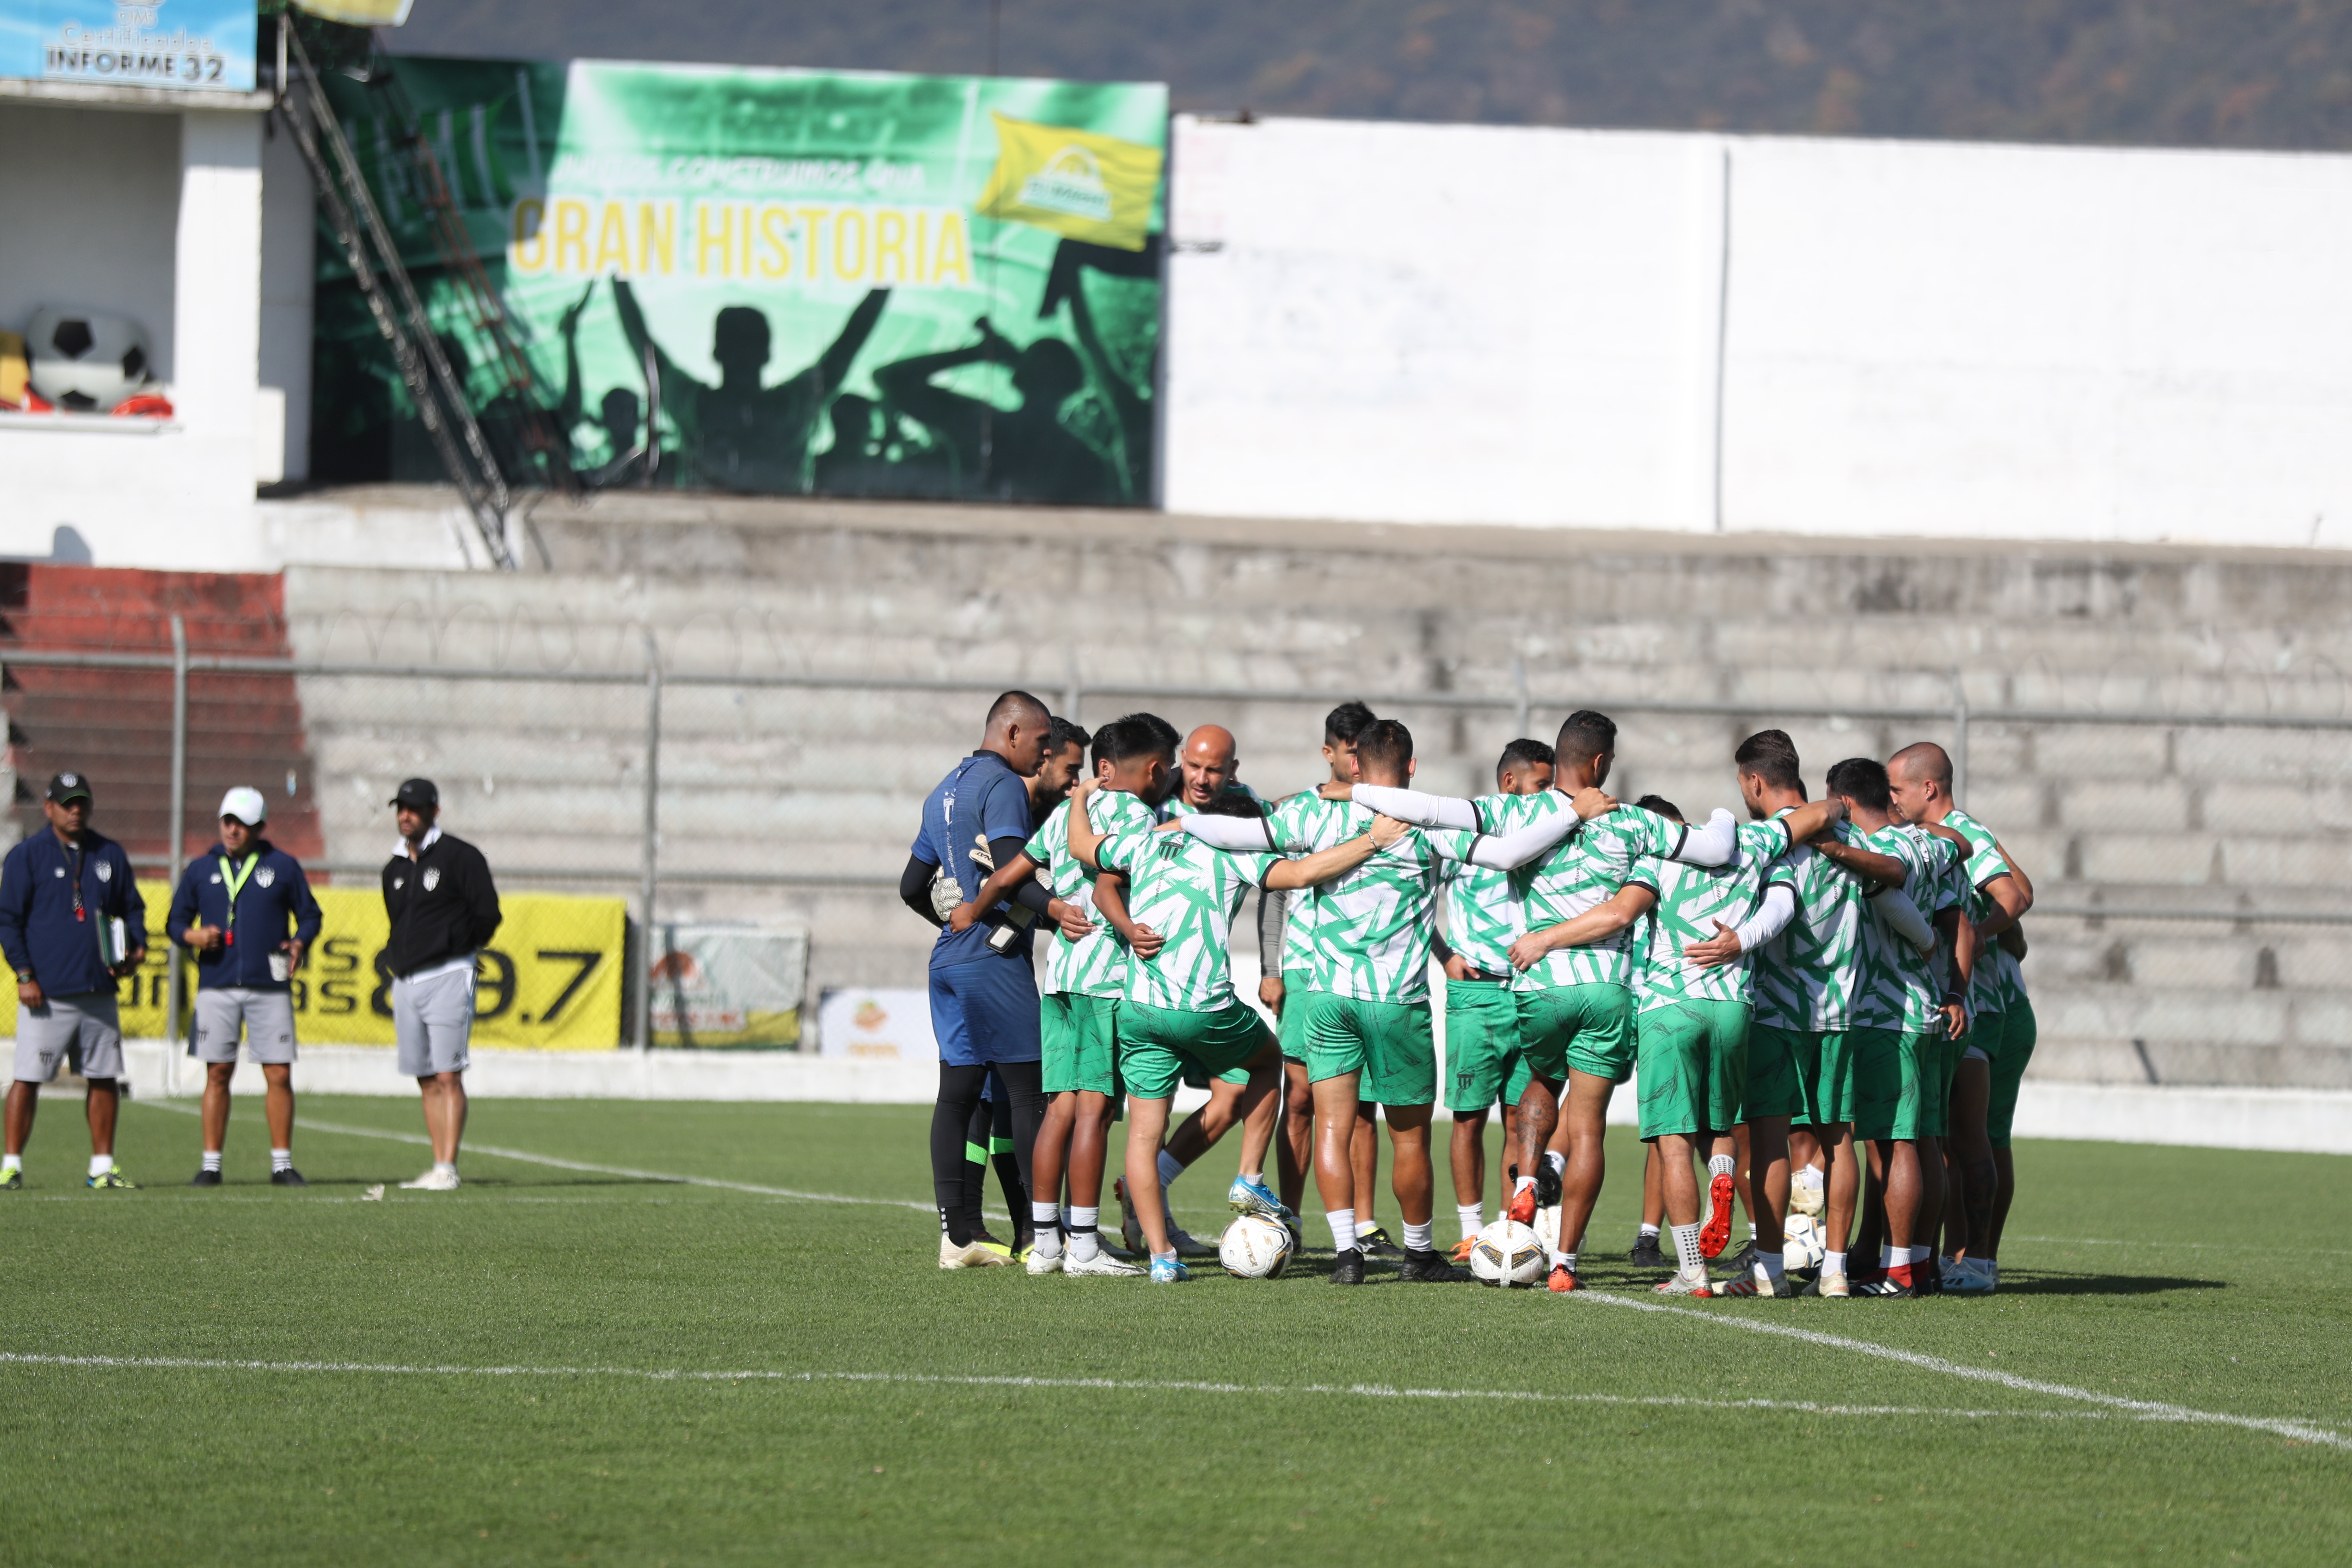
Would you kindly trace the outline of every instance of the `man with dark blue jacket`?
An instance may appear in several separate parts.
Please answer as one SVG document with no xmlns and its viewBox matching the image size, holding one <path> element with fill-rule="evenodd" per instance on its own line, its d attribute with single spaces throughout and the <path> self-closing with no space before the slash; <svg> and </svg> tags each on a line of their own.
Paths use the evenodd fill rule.
<svg viewBox="0 0 2352 1568">
<path fill-rule="evenodd" d="M 86 1108 L 92 1145 L 88 1187 L 133 1188 L 115 1164 L 112 1150 L 123 1058 L 115 982 L 141 967 L 145 956 L 144 908 L 123 848 L 87 826 L 93 799 L 85 775 L 67 771 L 50 780 L 43 805 L 49 827 L 17 843 L 0 861 L 0 947 L 16 976 L 18 1004 L 14 1079 L 5 1101 L 5 1154 L 0 1154 L 0 1191 L 22 1187 L 22 1152 L 35 1119 L 39 1088 L 65 1059 L 88 1080 Z"/>
<path fill-rule="evenodd" d="M 291 989 L 293 974 L 320 928 L 322 916 L 298 860 L 259 836 L 266 823 L 267 799 L 258 789 L 241 786 L 226 792 L 220 807 L 221 840 L 189 863 L 181 878 L 166 919 L 166 935 L 195 957 L 197 985 L 189 1054 L 207 1064 L 202 1109 L 203 1163 L 191 1186 L 218 1186 L 241 1029 L 247 1050 L 264 1073 L 273 1185 L 308 1185 L 293 1166 L 290 1147 L 295 1102 L 289 1076 L 297 1053 Z"/>
</svg>

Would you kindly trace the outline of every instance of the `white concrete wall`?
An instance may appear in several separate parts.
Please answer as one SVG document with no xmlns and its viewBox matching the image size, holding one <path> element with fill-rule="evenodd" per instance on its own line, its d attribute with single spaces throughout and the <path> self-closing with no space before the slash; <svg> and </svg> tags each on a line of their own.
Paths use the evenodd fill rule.
<svg viewBox="0 0 2352 1568">
<path fill-rule="evenodd" d="M 10 104 L 0 106 L 0 326 L 21 334 L 36 310 L 49 306 L 90 310 L 130 318 L 147 331 L 157 376 L 167 381 L 173 373 L 173 246 L 180 191 L 178 116 Z"/>
<path fill-rule="evenodd" d="M 1727 531 L 2352 545 L 2352 326 L 2336 274 L 2352 229 L 2352 157 L 2063 149 L 1268 121 L 1247 126 L 1179 117 L 1174 135 L 1165 495 L 1171 510 L 1408 521 L 1707 530 Z"/>
<path fill-rule="evenodd" d="M 280 130 L 263 138 L 263 203 L 258 359 L 259 403 L 257 419 L 257 478 L 263 482 L 304 479 L 309 471 L 316 230 L 315 195 L 309 173 L 290 135 Z"/>
<path fill-rule="evenodd" d="M 175 413 L 170 421 L 97 418 L 0 421 L 0 461 L 16 503 L 0 510 L 0 554 L 46 556 L 60 526 L 76 529 L 99 565 L 247 571 L 270 567 L 254 503 L 262 196 L 260 115 L 246 110 L 159 115 L 46 108 L 7 110 L 10 116 L 59 117 L 38 130 L 51 148 L 121 144 L 140 153 L 121 176 L 95 158 L 70 182 L 49 181 L 49 205 L 9 209 L 0 245 L 22 245 L 45 303 L 73 279 L 84 280 L 86 305 L 138 313 L 152 334 Z M 28 179 L 14 145 L 0 162 L 5 179 Z M 10 252 L 0 252 L 0 287 L 16 288 Z M 168 287 L 158 293 L 151 271 L 160 260 Z M 157 176 L 159 126 L 169 173 Z M 28 226 L 24 213 L 51 214 L 50 221 Z"/>
</svg>

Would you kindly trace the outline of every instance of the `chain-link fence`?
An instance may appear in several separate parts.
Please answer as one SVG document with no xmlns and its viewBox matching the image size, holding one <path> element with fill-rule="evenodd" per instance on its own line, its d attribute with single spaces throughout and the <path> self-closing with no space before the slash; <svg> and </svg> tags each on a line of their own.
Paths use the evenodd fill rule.
<svg viewBox="0 0 2352 1568">
<path fill-rule="evenodd" d="M 212 838 L 214 805 L 230 784 L 271 788 L 275 837 L 331 878 L 372 882 L 392 847 L 389 794 L 412 774 L 439 782 L 449 824 L 489 854 L 503 887 L 621 892 L 638 923 L 688 914 L 786 916 L 812 930 L 811 996 L 831 984 L 917 984 L 928 932 L 896 903 L 895 888 L 921 796 L 976 731 L 979 705 L 1018 679 L 667 668 L 648 637 L 636 668 L 506 668 L 0 647 L 13 713 L 37 697 L 46 717 L 14 726 L 12 758 L 27 775 L 76 764 L 99 781 L 103 826 L 156 874 Z M 1181 725 L 1215 721 L 1240 737 L 1246 777 L 1268 795 L 1314 783 L 1322 712 L 1355 697 L 1415 730 L 1427 788 L 1481 791 L 1504 741 L 1550 731 L 1572 707 L 1601 707 L 1621 722 L 1617 794 L 1663 794 L 1696 816 L 1733 798 L 1728 756 L 1741 736 L 1768 726 L 1789 730 L 1816 782 L 1832 762 L 1930 738 L 1951 751 L 1958 798 L 1996 830 L 2036 886 L 2026 973 L 2041 1021 L 2040 1074 L 2074 1079 L 2352 1087 L 2352 716 L 2307 710 L 2161 711 L 2134 707 L 1972 707 L 1949 672 L 1887 678 L 1881 688 L 1949 696 L 1886 706 L 1807 700 L 1676 700 L 1621 690 L 1573 694 L 1519 665 L 1492 689 L 1356 691 L 1087 683 L 1077 659 L 1046 698 L 1082 723 L 1147 707 Z M 625 1039 L 647 1039 L 644 986 L 632 985 Z M 37 776 L 17 784 L 20 822 L 37 821 Z"/>
</svg>

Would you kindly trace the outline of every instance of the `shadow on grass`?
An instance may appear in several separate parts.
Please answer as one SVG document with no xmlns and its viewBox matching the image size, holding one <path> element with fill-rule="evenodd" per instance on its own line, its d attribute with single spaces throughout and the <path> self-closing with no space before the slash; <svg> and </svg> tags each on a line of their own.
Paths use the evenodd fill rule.
<svg viewBox="0 0 2352 1568">
<path fill-rule="evenodd" d="M 2076 1295 L 2137 1296 L 2188 1290 L 2219 1290 L 2231 1288 L 2228 1281 L 2208 1279 L 2032 1270 L 2003 1275 L 1997 1296 L 2027 1295 Z"/>
</svg>

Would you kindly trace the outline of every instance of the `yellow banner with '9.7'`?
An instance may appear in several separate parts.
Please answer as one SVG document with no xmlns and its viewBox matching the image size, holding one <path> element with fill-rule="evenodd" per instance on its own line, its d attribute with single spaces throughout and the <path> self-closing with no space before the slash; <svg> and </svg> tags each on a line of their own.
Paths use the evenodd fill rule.
<svg viewBox="0 0 2352 1568">
<path fill-rule="evenodd" d="M 502 924 L 478 961 L 474 1044 L 494 1047 L 560 1050 L 614 1049 L 620 1040 L 625 906 L 620 899 L 538 894 L 504 894 Z M 394 1039 L 388 975 L 382 963 L 389 930 L 381 893 L 375 888 L 316 889 L 323 918 L 321 931 L 290 979 L 299 1043 L 392 1045 Z M 138 889 L 146 903 L 149 942 L 144 966 L 119 985 L 121 1027 L 129 1038 L 164 1037 L 169 945 L 163 931 L 171 889 L 165 883 L 142 879 Z M 16 1004 L 13 987 L 0 987 L 0 1034 L 15 1034 Z M 183 965 L 183 984 L 193 995 L 197 966 L 191 953 Z"/>
</svg>

